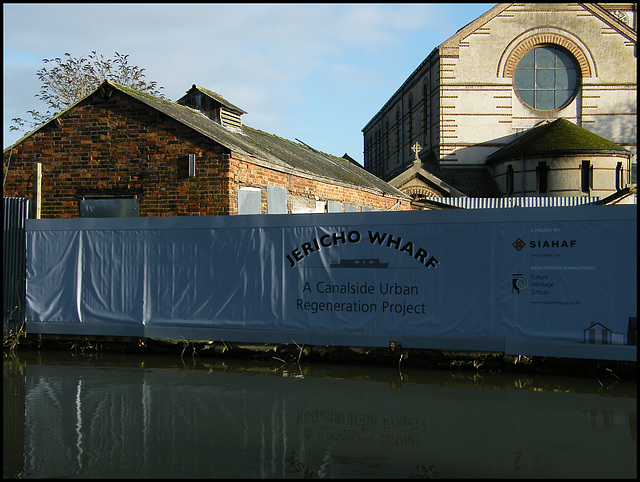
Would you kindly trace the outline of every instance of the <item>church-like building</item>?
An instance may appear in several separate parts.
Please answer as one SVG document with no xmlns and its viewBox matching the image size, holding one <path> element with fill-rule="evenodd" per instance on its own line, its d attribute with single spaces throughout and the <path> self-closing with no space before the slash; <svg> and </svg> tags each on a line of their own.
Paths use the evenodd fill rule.
<svg viewBox="0 0 640 482">
<path fill-rule="evenodd" d="M 637 41 L 636 4 L 529 3 L 523 4 L 502 3 L 497 5 L 461 29 L 430 53 L 363 129 L 365 169 L 418 200 L 431 198 L 586 197 L 609 198 L 634 185 L 637 150 Z"/>
</svg>

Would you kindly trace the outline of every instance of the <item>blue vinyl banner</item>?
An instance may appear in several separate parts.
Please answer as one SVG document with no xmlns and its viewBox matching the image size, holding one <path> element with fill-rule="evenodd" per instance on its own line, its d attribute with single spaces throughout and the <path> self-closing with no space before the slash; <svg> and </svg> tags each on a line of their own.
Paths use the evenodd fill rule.
<svg viewBox="0 0 640 482">
<path fill-rule="evenodd" d="M 518 354 L 635 359 L 635 337 L 630 319 L 635 319 L 637 306 L 636 229 L 636 206 L 585 206 L 560 208 L 217 217 L 32 220 L 27 221 L 27 327 L 29 332 L 116 335 L 254 342 L 370 346 L 386 346 L 394 342 L 405 347 L 514 352 Z"/>
</svg>

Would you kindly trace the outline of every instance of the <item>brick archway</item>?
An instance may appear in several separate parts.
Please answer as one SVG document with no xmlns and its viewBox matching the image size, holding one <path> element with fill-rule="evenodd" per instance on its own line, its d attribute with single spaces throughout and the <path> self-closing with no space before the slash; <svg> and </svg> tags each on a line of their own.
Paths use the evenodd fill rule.
<svg viewBox="0 0 640 482">
<path fill-rule="evenodd" d="M 576 60 L 578 64 L 583 78 L 591 77 L 596 74 L 592 71 L 592 67 L 583 49 L 575 42 L 569 38 L 560 34 L 553 32 L 546 32 L 544 33 L 537 33 L 519 41 L 517 45 L 509 52 L 505 62 L 502 74 L 506 78 L 513 78 L 516 66 L 522 57 L 528 52 L 537 46 L 544 45 L 556 45 L 561 47 L 568 51 Z"/>
<path fill-rule="evenodd" d="M 411 186 L 404 188 L 401 187 L 400 190 L 411 197 L 416 199 L 432 197 L 440 197 L 441 194 L 427 187 L 417 186 Z"/>
</svg>

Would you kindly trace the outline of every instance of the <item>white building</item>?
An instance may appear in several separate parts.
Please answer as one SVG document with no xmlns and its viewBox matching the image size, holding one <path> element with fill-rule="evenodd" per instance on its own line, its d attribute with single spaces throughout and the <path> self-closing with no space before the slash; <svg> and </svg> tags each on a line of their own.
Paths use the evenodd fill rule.
<svg viewBox="0 0 640 482">
<path fill-rule="evenodd" d="M 525 4 L 499 4 L 461 29 L 431 52 L 363 129 L 365 168 L 415 198 L 468 196 L 485 198 L 534 196 L 591 197 L 603 198 L 613 196 L 634 184 L 637 147 L 637 107 L 636 4 L 529 3 Z M 534 127 L 544 130 L 570 131 L 586 144 L 578 146 L 562 137 L 550 148 L 546 145 L 538 152 L 524 152 L 517 158 L 500 156 L 513 145 L 522 144 L 520 136 Z M 576 128 L 555 122 L 563 118 Z"/>
</svg>

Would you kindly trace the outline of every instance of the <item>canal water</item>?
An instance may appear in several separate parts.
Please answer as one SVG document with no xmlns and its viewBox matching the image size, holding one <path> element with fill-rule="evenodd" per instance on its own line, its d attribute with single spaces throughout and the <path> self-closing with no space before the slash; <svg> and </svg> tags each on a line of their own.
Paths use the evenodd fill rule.
<svg viewBox="0 0 640 482">
<path fill-rule="evenodd" d="M 3 476 L 29 478 L 123 477 L 298 478 L 422 478 L 637 477 L 637 394 L 635 381 L 623 380 L 506 373 L 483 373 L 453 369 L 448 371 L 413 367 L 307 363 L 302 364 L 240 359 L 121 354 L 56 351 L 26 351 L 11 355 L 5 352 L 3 367 Z"/>
</svg>

